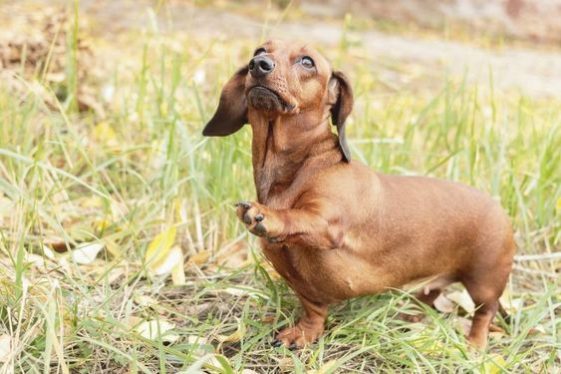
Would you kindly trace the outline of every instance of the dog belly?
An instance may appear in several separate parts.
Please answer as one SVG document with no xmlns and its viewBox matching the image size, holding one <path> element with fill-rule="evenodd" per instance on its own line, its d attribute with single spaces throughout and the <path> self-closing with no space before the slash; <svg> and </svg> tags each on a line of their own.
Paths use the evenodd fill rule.
<svg viewBox="0 0 561 374">
<path fill-rule="evenodd" d="M 315 302 L 329 304 L 355 297 L 380 293 L 393 289 L 406 287 L 413 283 L 422 284 L 431 288 L 438 286 L 438 282 L 449 284 L 456 276 L 457 266 L 455 261 L 431 261 L 429 266 L 426 260 L 426 256 L 437 260 L 439 250 L 435 248 L 422 251 L 417 248 L 413 249 L 400 248 L 394 255 L 389 255 L 376 251 L 369 256 L 342 249 L 335 249 L 327 251 L 309 248 L 278 248 L 274 249 L 265 247 L 264 252 L 275 268 L 297 294 Z M 423 253 L 422 258 L 416 258 L 415 254 Z M 464 251 L 457 251 L 458 255 Z M 409 256 L 404 255 L 409 252 Z"/>
<path fill-rule="evenodd" d="M 274 249 L 264 249 L 264 253 L 279 273 L 296 293 L 310 300 L 315 302 L 328 304 L 363 295 L 380 293 L 388 289 L 402 284 L 394 271 L 378 266 L 356 257 L 344 250 L 336 249 L 328 251 L 306 248 L 285 248 Z"/>
</svg>

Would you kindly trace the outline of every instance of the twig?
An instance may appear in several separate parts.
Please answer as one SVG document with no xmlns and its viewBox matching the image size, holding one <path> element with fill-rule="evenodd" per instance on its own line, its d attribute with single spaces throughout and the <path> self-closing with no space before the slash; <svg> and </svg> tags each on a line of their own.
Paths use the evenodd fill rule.
<svg viewBox="0 0 561 374">
<path fill-rule="evenodd" d="M 528 269 L 520 266 L 514 265 L 514 270 L 520 271 L 526 273 L 534 275 L 538 275 L 545 276 L 556 279 L 559 278 L 559 274 L 551 272 L 543 271 L 542 270 Z"/>
<path fill-rule="evenodd" d="M 561 260 L 561 252 L 555 252 L 551 253 L 548 253 L 532 255 L 519 255 L 514 257 L 514 260 L 518 262 L 531 261 L 557 260 L 555 259 Z"/>
</svg>

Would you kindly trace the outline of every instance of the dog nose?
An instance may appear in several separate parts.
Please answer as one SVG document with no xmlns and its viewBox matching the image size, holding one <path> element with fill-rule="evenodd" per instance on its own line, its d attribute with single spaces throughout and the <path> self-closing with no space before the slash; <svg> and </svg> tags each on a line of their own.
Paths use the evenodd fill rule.
<svg viewBox="0 0 561 374">
<path fill-rule="evenodd" d="M 253 77 L 257 78 L 262 77 L 272 72 L 275 68 L 275 64 L 273 60 L 266 56 L 255 56 L 249 63 L 248 67 L 250 72 Z"/>
</svg>

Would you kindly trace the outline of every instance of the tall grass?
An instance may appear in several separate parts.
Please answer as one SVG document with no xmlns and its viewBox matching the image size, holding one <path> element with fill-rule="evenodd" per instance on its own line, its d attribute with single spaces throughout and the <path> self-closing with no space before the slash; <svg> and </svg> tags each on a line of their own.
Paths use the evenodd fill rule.
<svg viewBox="0 0 561 374">
<path fill-rule="evenodd" d="M 481 372 L 554 372 L 560 370 L 561 305 L 558 263 L 546 261 L 518 262 L 508 287 L 509 297 L 522 301 L 505 333 L 492 335 L 488 352 L 477 355 L 466 346 L 458 313 L 442 314 L 427 309 L 428 319 L 422 324 L 408 324 L 395 317 L 400 311 L 418 308 L 406 293 L 395 292 L 353 300 L 333 307 L 325 335 L 317 344 L 296 353 L 269 345 L 273 331 L 298 318 L 297 302 L 283 282 L 265 264 L 255 242 L 234 219 L 233 202 L 255 197 L 251 171 L 250 128 L 224 139 L 203 139 L 199 133 L 216 106 L 221 86 L 250 53 L 251 41 L 208 42 L 191 38 L 190 47 L 178 51 L 165 36 L 148 33 L 132 74 L 127 74 L 117 65 L 100 86 L 109 85 L 114 93 L 107 105 L 107 118 L 77 112 L 75 34 L 69 37 L 68 92 L 74 93 L 55 110 L 47 108 L 41 95 L 28 88 L 21 97 L 0 81 L 0 334 L 11 336 L 11 350 L 3 367 L 4 372 L 114 372 L 120 369 L 133 372 L 196 372 L 203 368 L 211 372 L 268 371 L 440 372 L 444 371 Z M 355 158 L 384 173 L 429 175 L 468 183 L 495 196 L 509 212 L 516 228 L 519 254 L 540 254 L 559 250 L 561 230 L 561 107 L 556 100 L 539 100 L 496 91 L 490 86 L 478 86 L 448 78 L 437 92 L 394 91 L 384 86 L 370 67 L 371 62 L 346 53 L 354 47 L 342 42 L 338 50 L 327 51 L 328 56 L 345 65 L 355 85 L 356 107 L 347 131 Z M 148 244 L 158 233 L 172 226 L 178 228 L 180 244 L 187 258 L 187 284 L 176 288 L 164 279 L 145 277 L 143 258 Z M 106 249 L 92 265 L 75 265 L 67 254 L 44 249 L 61 242 L 72 248 L 81 242 L 101 241 Z M 164 319 L 175 324 L 173 344 L 162 338 L 148 339 L 133 328 L 137 320 Z M 241 254 L 240 265 L 229 269 L 223 262 Z"/>
</svg>

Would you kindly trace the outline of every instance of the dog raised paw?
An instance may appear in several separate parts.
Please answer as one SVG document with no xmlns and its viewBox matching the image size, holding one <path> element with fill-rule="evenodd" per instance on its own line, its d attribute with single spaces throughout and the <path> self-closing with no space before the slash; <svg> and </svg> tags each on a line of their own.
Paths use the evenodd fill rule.
<svg viewBox="0 0 561 374">
<path fill-rule="evenodd" d="M 257 236 L 266 238 L 270 242 L 274 243 L 280 241 L 280 223 L 275 216 L 275 212 L 260 204 L 246 201 L 241 201 L 236 204 L 236 212 L 238 217 L 248 229 L 252 233 Z"/>
</svg>

